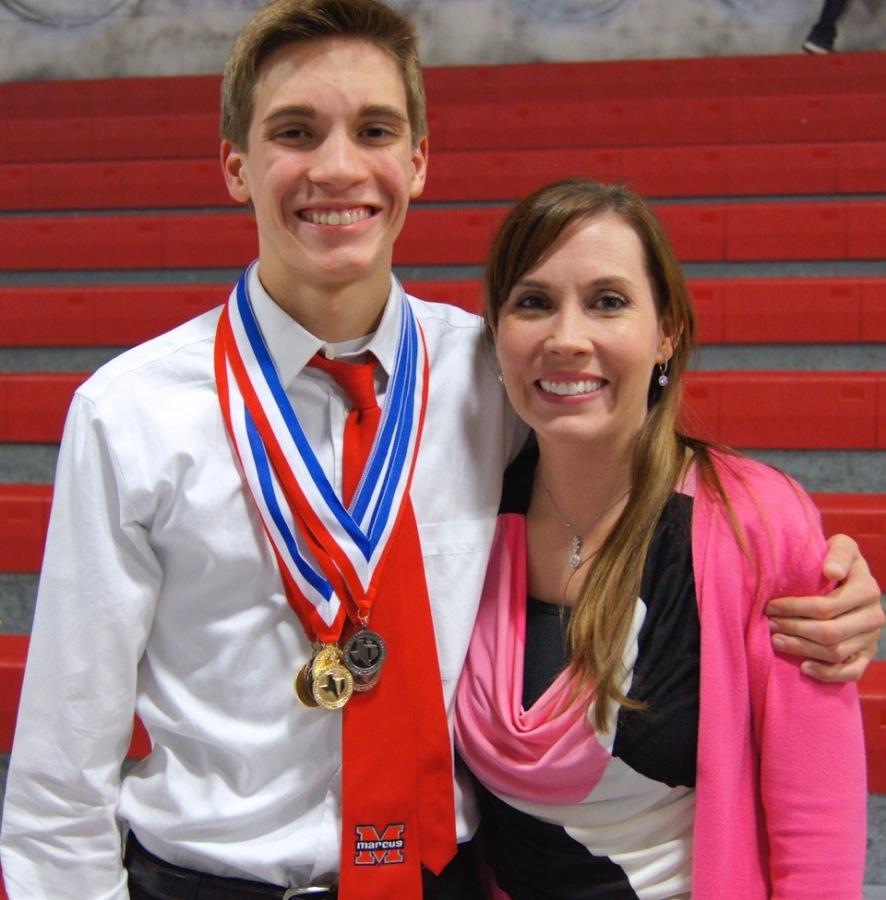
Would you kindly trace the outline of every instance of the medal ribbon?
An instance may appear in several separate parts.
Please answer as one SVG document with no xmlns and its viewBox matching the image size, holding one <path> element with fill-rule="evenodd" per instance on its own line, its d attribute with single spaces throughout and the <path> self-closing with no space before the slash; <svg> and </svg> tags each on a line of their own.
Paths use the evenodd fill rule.
<svg viewBox="0 0 886 900">
<path fill-rule="evenodd" d="M 383 677 L 370 692 L 355 695 L 343 709 L 343 802 L 339 897 L 361 900 L 419 900 L 422 896 L 421 863 L 438 873 L 455 852 L 455 834 L 451 752 L 418 531 L 410 501 L 406 496 L 404 512 L 391 541 L 391 547 L 379 585 L 379 600 L 373 612 L 372 627 L 383 635 L 389 651 Z M 343 499 L 347 504 L 358 487 L 376 430 L 379 415 L 372 379 L 373 364 L 354 365 L 317 358 L 310 363 L 326 371 L 348 393 L 353 405 L 344 428 Z M 366 840 L 403 841 L 402 847 L 366 850 Z"/>
<path fill-rule="evenodd" d="M 248 300 L 248 271 L 243 274 L 220 318 L 215 345 L 215 372 L 223 416 L 279 565 L 287 596 L 309 636 L 330 643 L 340 638 L 346 614 L 373 615 L 372 625 L 383 634 L 389 650 L 383 677 L 372 690 L 354 695 L 343 710 L 343 809 L 339 896 L 344 900 L 422 900 L 421 863 L 438 874 L 456 850 L 451 747 L 420 543 L 409 493 L 428 397 L 428 362 L 423 336 L 400 287 L 401 326 L 396 357 L 383 412 L 349 418 L 345 433 L 344 501 L 335 495 L 304 435 L 281 384 Z M 373 611 L 376 593 L 382 598 Z"/>
<path fill-rule="evenodd" d="M 245 477 L 257 505 L 280 567 L 288 599 L 310 638 L 329 643 L 339 640 L 347 614 L 356 620 L 371 610 L 383 561 L 409 489 L 423 423 L 427 378 L 427 358 L 421 331 L 399 285 L 401 318 L 397 349 L 385 405 L 365 469 L 353 497 L 347 507 L 335 493 L 310 446 L 282 385 L 248 299 L 248 270 L 243 273 L 220 318 L 215 344 L 215 370 L 222 411 Z"/>
</svg>

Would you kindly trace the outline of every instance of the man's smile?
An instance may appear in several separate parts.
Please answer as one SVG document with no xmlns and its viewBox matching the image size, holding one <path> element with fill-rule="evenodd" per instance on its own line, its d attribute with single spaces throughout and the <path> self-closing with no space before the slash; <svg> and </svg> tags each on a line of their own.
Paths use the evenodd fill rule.
<svg viewBox="0 0 886 900">
<path fill-rule="evenodd" d="M 362 205 L 344 208 L 312 208 L 299 210 L 297 214 L 298 218 L 311 224 L 327 226 L 344 226 L 351 225 L 369 218 L 377 213 L 377 208 Z"/>
</svg>

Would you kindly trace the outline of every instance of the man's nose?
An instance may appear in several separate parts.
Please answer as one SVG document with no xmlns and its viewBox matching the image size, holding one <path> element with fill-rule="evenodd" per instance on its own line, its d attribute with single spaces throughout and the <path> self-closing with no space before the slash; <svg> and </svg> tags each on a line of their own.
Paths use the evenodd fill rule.
<svg viewBox="0 0 886 900">
<path fill-rule="evenodd" d="M 366 173 L 366 167 L 361 150 L 350 135 L 337 129 L 329 134 L 315 152 L 315 158 L 310 170 L 309 176 L 315 183 L 333 186 L 337 189 L 347 187 L 362 180 Z"/>
</svg>

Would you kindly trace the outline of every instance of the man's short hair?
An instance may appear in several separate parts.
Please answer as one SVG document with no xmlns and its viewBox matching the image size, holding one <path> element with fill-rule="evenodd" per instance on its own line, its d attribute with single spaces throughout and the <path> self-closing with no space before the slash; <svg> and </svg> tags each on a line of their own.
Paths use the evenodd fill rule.
<svg viewBox="0 0 886 900">
<path fill-rule="evenodd" d="M 427 134 L 424 91 L 417 46 L 418 40 L 414 27 L 408 19 L 377 0 L 272 0 L 255 14 L 238 35 L 224 69 L 221 103 L 221 136 L 240 149 L 246 149 L 254 102 L 254 91 L 261 63 L 276 49 L 289 44 L 326 38 L 345 37 L 365 40 L 390 53 L 402 75 L 406 92 L 407 110 L 414 145 Z"/>
</svg>

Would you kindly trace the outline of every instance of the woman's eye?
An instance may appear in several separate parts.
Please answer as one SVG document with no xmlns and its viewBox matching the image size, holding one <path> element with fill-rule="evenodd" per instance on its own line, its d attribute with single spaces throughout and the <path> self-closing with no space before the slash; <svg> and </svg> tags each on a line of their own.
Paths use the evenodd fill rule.
<svg viewBox="0 0 886 900">
<path fill-rule="evenodd" d="M 533 310 L 534 309 L 546 309 L 549 305 L 547 299 L 542 296 L 533 294 L 529 294 L 518 298 L 514 305 L 519 309 Z"/>
<path fill-rule="evenodd" d="M 622 309 L 627 306 L 627 301 L 623 296 L 612 294 L 605 294 L 596 301 L 598 307 L 604 311 L 617 311 Z"/>
</svg>

